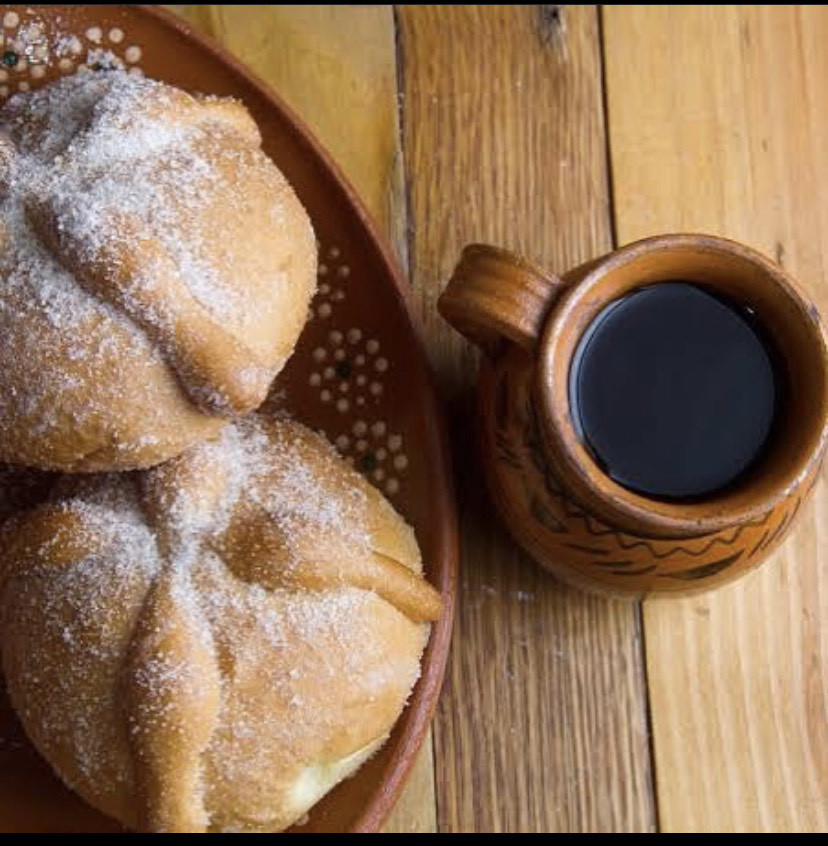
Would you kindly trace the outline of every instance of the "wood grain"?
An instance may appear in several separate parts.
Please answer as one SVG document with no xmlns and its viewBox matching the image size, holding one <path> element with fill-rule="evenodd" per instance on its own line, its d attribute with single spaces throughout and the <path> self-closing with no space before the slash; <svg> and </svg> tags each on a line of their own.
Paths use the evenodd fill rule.
<svg viewBox="0 0 828 846">
<path fill-rule="evenodd" d="M 618 238 L 622 243 L 663 230 L 702 230 L 742 240 L 772 255 L 794 274 L 825 311 L 828 307 L 828 123 L 824 106 L 828 100 L 828 9 L 823 6 L 606 6 L 604 24 L 610 132 Z M 823 483 L 794 537 L 759 574 L 717 593 L 694 599 L 646 603 L 645 624 L 661 824 L 666 831 L 824 831 L 828 826 L 828 650 L 828 535 L 828 493 Z"/>
<path fill-rule="evenodd" d="M 431 352 L 452 406 L 460 497 L 463 583 L 448 678 L 436 724 L 436 767 L 440 829 L 446 831 L 641 831 L 654 827 L 644 686 L 636 607 L 584 597 L 561 587 L 518 552 L 488 507 L 471 436 L 474 413 L 471 400 L 475 358 L 466 343 L 438 318 L 433 304 L 464 244 L 481 239 L 521 251 L 555 269 L 566 269 L 609 248 L 611 239 L 597 15 L 591 6 L 403 6 L 398 9 L 405 161 L 410 201 L 410 252 L 413 283 Z"/>
<path fill-rule="evenodd" d="M 331 153 L 387 236 L 397 246 L 400 260 L 405 262 L 405 205 L 401 166 L 397 100 L 397 74 L 393 12 L 391 6 L 262 6 L 190 5 L 170 7 L 198 28 L 215 38 L 243 61 L 287 101 Z M 388 832 L 431 832 L 437 829 L 431 738 L 427 740 L 407 787 L 385 827 Z"/>
</svg>

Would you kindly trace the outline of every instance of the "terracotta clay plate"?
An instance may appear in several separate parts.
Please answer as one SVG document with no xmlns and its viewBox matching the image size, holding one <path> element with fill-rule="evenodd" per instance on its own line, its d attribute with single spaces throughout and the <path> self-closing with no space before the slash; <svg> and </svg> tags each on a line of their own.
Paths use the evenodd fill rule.
<svg viewBox="0 0 828 846">
<path fill-rule="evenodd" d="M 197 92 L 234 96 L 246 104 L 262 129 L 265 150 L 288 177 L 311 215 L 320 245 L 319 293 L 295 355 L 275 386 L 273 401 L 313 427 L 324 430 L 332 442 L 383 492 L 416 529 L 430 581 L 442 591 L 447 606 L 443 618 L 435 627 L 423 661 L 423 675 L 385 750 L 314 808 L 301 831 L 372 831 L 378 829 L 399 794 L 431 719 L 442 681 L 451 630 L 456 560 L 456 527 L 446 442 L 423 350 L 407 304 L 404 283 L 341 174 L 282 102 L 231 58 L 161 9 L 139 6 L 8 6 L 1 7 L 0 99 L 43 85 L 66 73 L 104 72 L 115 65 Z M 0 829 L 9 832 L 86 832 L 118 830 L 118 825 L 98 814 L 64 788 L 30 747 L 4 699 L 0 712 Z"/>
</svg>

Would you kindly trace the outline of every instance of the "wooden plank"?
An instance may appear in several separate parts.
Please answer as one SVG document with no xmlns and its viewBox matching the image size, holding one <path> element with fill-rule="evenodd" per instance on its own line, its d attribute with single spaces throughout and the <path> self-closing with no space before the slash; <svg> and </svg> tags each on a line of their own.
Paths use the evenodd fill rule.
<svg viewBox="0 0 828 846">
<path fill-rule="evenodd" d="M 823 6 L 606 6 L 604 11 L 610 133 L 618 237 L 622 243 L 660 231 L 703 230 L 743 240 L 778 258 L 826 310 L 828 306 L 828 114 L 824 108 L 828 98 L 828 9 Z M 825 701 L 828 676 L 828 493 L 822 484 L 796 535 L 762 572 L 716 594 L 678 601 L 652 601 L 644 612 L 661 824 L 667 831 L 824 831 L 828 826 L 828 712 Z"/>
<path fill-rule="evenodd" d="M 519 250 L 559 271 L 602 252 L 611 245 L 597 12 L 591 6 L 410 6 L 398 7 L 398 34 L 402 58 L 404 150 L 409 189 L 412 275 L 433 358 L 452 403 L 461 515 L 463 584 L 448 677 L 435 728 L 439 822 L 444 831 L 506 831 L 649 830 L 653 823 L 643 670 L 635 606 L 583 597 L 561 587 L 517 551 L 486 504 L 479 463 L 472 451 L 474 419 L 471 397 L 475 359 L 468 345 L 437 317 L 434 303 L 464 243 L 481 239 Z"/>
<path fill-rule="evenodd" d="M 391 6 L 260 6 L 191 5 L 171 7 L 230 50 L 275 89 L 309 125 L 354 185 L 371 213 L 401 252 L 400 259 L 405 262 L 405 209 L 398 120 L 395 38 L 393 12 Z M 431 738 L 426 743 L 407 787 L 385 828 L 390 832 L 431 832 L 437 828 Z"/>
</svg>

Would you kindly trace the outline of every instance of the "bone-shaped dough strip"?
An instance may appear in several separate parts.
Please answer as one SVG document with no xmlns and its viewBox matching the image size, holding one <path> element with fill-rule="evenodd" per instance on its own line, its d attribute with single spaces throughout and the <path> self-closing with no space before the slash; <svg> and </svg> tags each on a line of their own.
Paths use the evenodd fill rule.
<svg viewBox="0 0 828 846">
<path fill-rule="evenodd" d="M 116 223 L 119 236 L 92 254 L 70 232 L 60 227 L 58 217 L 48 203 L 33 199 L 27 209 L 30 220 L 42 241 L 91 294 L 119 309 L 144 330 L 159 347 L 177 373 L 189 395 L 199 405 L 213 411 L 245 414 L 257 408 L 266 398 L 273 373 L 254 353 L 242 345 L 234 336 L 217 325 L 209 314 L 191 295 L 172 258 L 156 240 L 141 238 L 136 223 L 123 216 Z"/>
<path fill-rule="evenodd" d="M 442 600 L 438 591 L 406 566 L 387 555 L 372 550 L 347 556 L 347 561 L 338 561 L 335 557 L 310 559 L 306 557 L 290 566 L 281 566 L 280 559 L 284 554 L 286 543 L 284 535 L 264 510 L 250 508 L 241 519 L 235 520 L 224 536 L 215 543 L 215 549 L 235 575 L 244 581 L 255 582 L 270 590 L 281 588 L 301 588 L 313 591 L 346 586 L 374 592 L 414 622 L 436 621 L 442 613 Z"/>
<path fill-rule="evenodd" d="M 203 799 L 202 759 L 217 725 L 221 694 L 221 680 L 212 644 L 205 641 L 201 626 L 187 614 L 175 597 L 174 574 L 168 570 L 150 591 L 133 635 L 122 684 L 131 747 L 135 762 L 136 786 L 139 796 L 138 807 L 145 818 L 139 820 L 141 830 L 171 833 L 204 833 L 209 823 Z"/>
</svg>

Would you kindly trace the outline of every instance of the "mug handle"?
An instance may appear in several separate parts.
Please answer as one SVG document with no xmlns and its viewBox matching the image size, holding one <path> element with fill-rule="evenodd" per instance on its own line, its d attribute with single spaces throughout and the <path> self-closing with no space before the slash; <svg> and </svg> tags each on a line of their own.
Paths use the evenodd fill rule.
<svg viewBox="0 0 828 846">
<path fill-rule="evenodd" d="M 453 327 L 491 355 L 505 338 L 530 353 L 534 353 L 547 316 L 563 285 L 561 280 L 514 253 L 487 245 L 473 244 L 465 248 L 446 288 L 438 300 L 438 311 Z"/>
</svg>

